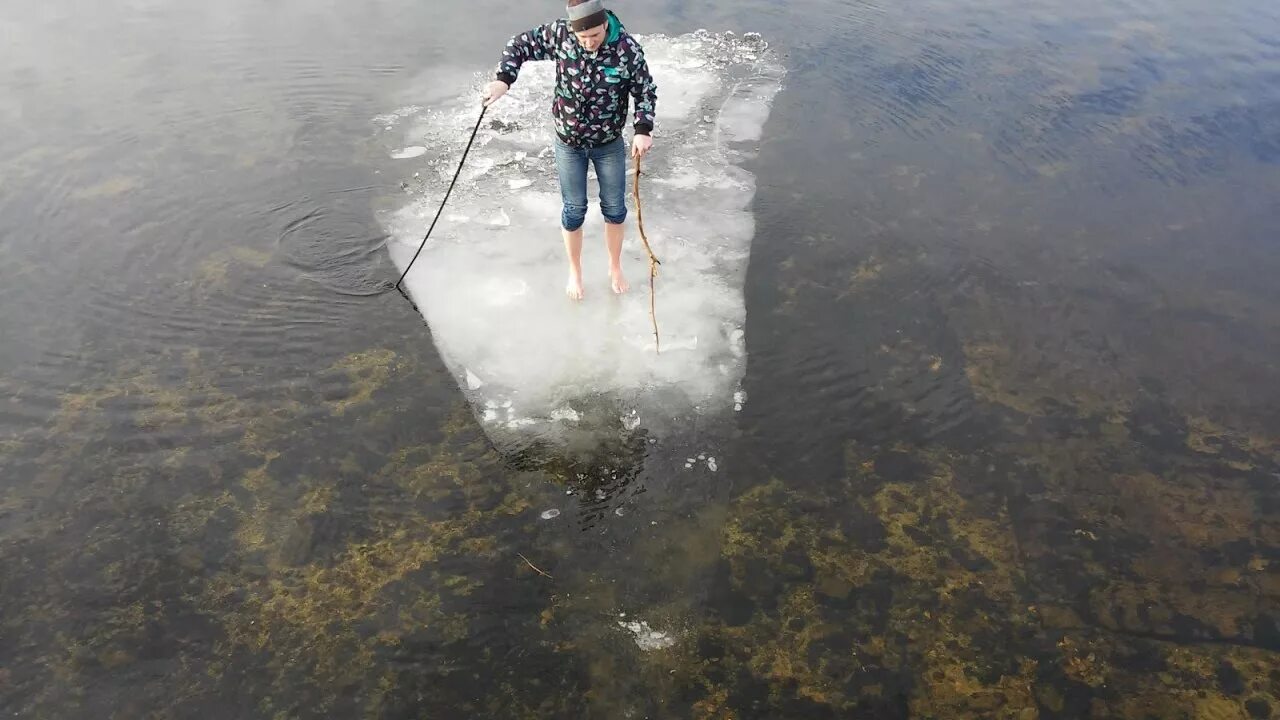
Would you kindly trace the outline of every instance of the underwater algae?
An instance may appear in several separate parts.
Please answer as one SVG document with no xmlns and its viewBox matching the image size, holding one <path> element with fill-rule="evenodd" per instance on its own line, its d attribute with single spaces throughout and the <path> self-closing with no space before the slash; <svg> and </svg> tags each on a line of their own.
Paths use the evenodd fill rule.
<svg viewBox="0 0 1280 720">
<path fill-rule="evenodd" d="M 219 379 L 204 370 L 199 354 L 191 350 L 164 371 L 186 367 L 186 382 L 172 384 L 151 368 L 130 362 L 100 382 L 87 381 L 63 394 L 44 438 L 26 437 L 28 461 L 35 470 L 34 482 L 6 487 L 5 507 L 23 511 L 8 526 L 3 548 L 7 587 L 21 613 L 6 612 L 5 624 L 21 653 L 1 662 L 15 691 L 5 703 L 37 717 L 63 715 L 57 708 L 81 707 L 86 714 L 94 699 L 81 691 L 97 676 L 131 672 L 138 648 L 155 646 L 151 637 L 173 635 L 161 644 L 181 643 L 183 632 L 169 625 L 171 613 L 190 618 L 198 597 L 221 591 L 238 545 L 244 548 L 247 578 L 261 579 L 262 561 L 275 566 L 287 560 L 291 527 L 326 514 L 336 496 L 333 482 L 314 481 L 271 467 L 293 442 L 302 405 L 241 400 L 217 390 Z M 135 443 L 148 436 L 179 434 L 190 438 L 221 437 L 233 443 L 210 450 L 207 446 L 166 446 L 143 456 L 112 450 L 120 443 Z M 112 599 L 81 622 L 69 622 L 80 597 L 87 593 Z M 211 690 L 194 681 L 190 693 L 174 692 L 173 698 L 196 697 Z M 346 573 L 363 579 L 370 572 L 353 558 Z M 14 583 L 41 566 L 43 582 Z M 204 574 L 209 572 L 208 589 L 194 593 Z M 56 554 L 55 548 L 76 546 L 75 554 Z M 203 666 L 209 657 L 190 660 Z"/>
<path fill-rule="evenodd" d="M 1067 323 L 1033 322 L 1040 300 L 1019 312 L 1008 298 L 977 294 L 954 312 L 972 339 L 965 344 L 966 372 L 976 395 L 1004 418 L 1008 431 L 991 453 L 1002 467 L 1030 603 L 1043 635 L 1058 636 L 1053 681 L 1036 687 L 1042 710 L 1061 717 L 1180 718 L 1270 717 L 1280 677 L 1280 645 L 1275 628 L 1280 606 L 1273 565 L 1280 543 L 1274 511 L 1280 498 L 1275 481 L 1280 464 L 1276 440 L 1264 434 L 1266 420 L 1245 406 L 1226 408 L 1209 393 L 1196 398 L 1180 380 L 1181 367 L 1144 344 L 1153 334 L 1118 335 L 1115 326 L 1090 320 L 1108 311 L 1098 298 L 1077 302 Z M 1158 335 L 1158 339 L 1182 337 L 1187 343 L 1214 342 L 1211 334 Z M 1240 365 L 1259 361 L 1241 350 Z M 1123 361 L 1114 354 L 1127 344 Z"/>
<path fill-rule="evenodd" d="M 720 528 L 708 554 L 690 560 L 706 596 L 669 649 L 645 653 L 632 662 L 623 654 L 601 660 L 608 668 L 630 667 L 644 679 L 630 690 L 655 695 L 656 716 L 709 718 L 760 717 L 843 717 L 866 712 L 871 717 L 903 717 L 911 706 L 921 715 L 985 717 L 988 710 L 1014 702 L 1033 709 L 1026 677 L 1029 665 L 991 668 L 991 639 L 978 626 L 997 619 L 1000 602 L 1013 607 L 1009 596 L 1016 581 L 1007 573 L 1010 539 L 996 530 L 988 511 L 958 498 L 944 460 L 933 457 L 921 462 L 923 489 L 873 478 L 868 461 L 857 462 L 849 481 L 859 486 L 853 511 L 775 480 L 749 489 L 729 504 L 725 518 L 699 525 Z M 928 689 L 913 693 L 908 669 L 927 660 L 933 680 Z M 629 607 L 627 617 L 668 617 L 661 601 L 637 611 Z M 560 598 L 549 615 L 551 623 L 562 622 L 566 604 L 585 609 L 580 601 Z M 963 545 L 960 562 L 944 545 L 930 542 L 934 536 Z M 929 508 L 946 500 L 957 508 L 953 515 L 939 517 Z M 982 585 L 990 586 L 992 607 L 974 601 L 974 593 Z M 607 642 L 574 651 L 596 656 L 609 652 Z M 910 569 L 900 577 L 894 568 L 903 563 Z M 1002 567 L 979 559 L 990 554 Z"/>
<path fill-rule="evenodd" d="M 271 254 L 251 247 L 243 246 L 235 246 L 218 250 L 197 264 L 192 281 L 196 288 L 206 292 L 224 289 L 233 275 L 233 271 L 244 268 L 259 270 L 266 267 L 272 258 Z"/>
<path fill-rule="evenodd" d="M 125 175 L 114 175 L 96 184 L 73 191 L 71 197 L 75 200 L 81 201 L 88 200 L 104 200 L 117 198 L 125 194 L 143 187 L 145 183 L 142 178 Z"/>
<path fill-rule="evenodd" d="M 489 658 L 475 628 L 493 625 L 472 606 L 484 607 L 510 583 L 528 584 L 534 604 L 525 619 L 530 629 L 545 621 L 546 587 L 518 559 L 519 548 L 509 548 L 513 516 L 532 516 L 530 499 L 517 492 L 465 407 L 458 403 L 427 432 L 435 441 L 399 448 L 370 472 L 358 472 L 360 492 L 379 496 L 375 506 L 331 485 L 300 491 L 296 482 L 272 477 L 276 463 L 268 454 L 266 468 L 252 469 L 241 484 L 249 494 L 236 534 L 241 558 L 267 565 L 220 573 L 207 587 L 202 603 L 225 630 L 220 660 L 211 669 L 226 682 L 252 683 L 261 698 L 293 697 L 287 706 L 263 698 L 257 709 L 264 715 L 295 716 L 303 699 L 309 715 L 332 713 L 382 717 L 423 705 L 422 693 L 432 691 L 426 707 L 469 707 L 477 700 L 510 712 L 530 702 L 527 717 L 545 716 L 542 700 L 529 694 L 519 679 L 499 681 L 485 693 L 439 695 L 438 688 L 460 674 L 496 664 L 489 674 L 502 670 L 503 657 Z M 352 354 L 335 365 L 351 375 L 352 393 L 329 404 L 335 416 L 387 429 L 406 420 L 391 413 L 364 413 L 370 398 L 394 397 L 385 385 L 416 381 L 392 352 Z M 263 523 L 315 522 L 336 511 L 349 512 L 353 504 L 368 514 L 344 537 L 292 558 L 278 533 L 258 533 Z M 236 658 L 254 659 L 266 674 L 249 679 L 238 673 Z M 351 472 L 368 463 L 348 457 L 338 464 Z M 270 440 L 257 439 L 254 447 L 272 447 Z M 432 657 L 426 672 L 414 671 Z"/>
<path fill-rule="evenodd" d="M 1071 243 L 1002 264 L 880 245 L 887 228 L 869 228 L 870 245 L 851 260 L 829 257 L 825 242 L 803 237 L 805 254 L 777 257 L 770 310 L 808 328 L 823 302 L 845 336 L 877 350 L 845 358 L 826 346 L 797 361 L 871 365 L 847 416 L 830 416 L 863 441 L 848 445 L 844 481 L 805 477 L 805 463 L 742 495 L 727 524 L 724 552 L 734 570 L 753 579 L 731 583 L 732 628 L 759 628 L 756 668 L 743 661 L 708 687 L 699 707 L 707 717 L 936 717 L 1159 718 L 1272 717 L 1280 668 L 1274 572 L 1280 449 L 1266 402 L 1269 386 L 1248 385 L 1272 362 L 1265 342 L 1229 343 L 1266 310 L 1231 293 L 1165 294 L 1150 273 L 1125 276 L 1070 256 Z M 909 415 L 867 411 L 878 400 L 892 406 L 900 389 L 933 388 L 963 382 L 967 422 L 933 442 L 921 442 Z M 829 621 L 849 634 L 839 646 L 817 647 L 809 627 L 834 595 L 864 608 Z M 879 672 L 879 682 L 839 682 L 812 671 L 819 667 L 847 679 L 855 645 L 860 662 Z M 842 511 L 870 530 L 845 545 L 834 542 Z M 762 678 L 774 677 L 750 699 L 728 679 Z M 902 288 L 946 272 L 943 288 L 906 293 Z M 917 332 L 920 315 L 939 317 L 947 332 Z M 897 315 L 864 305 L 890 299 L 900 306 Z M 722 641 L 727 630 L 711 621 L 701 631 Z M 799 687 L 816 706 L 801 710 L 795 703 Z M 821 325 L 811 331 L 830 338 L 836 326 Z M 739 653 L 754 645 L 738 637 Z M 896 422 L 896 437 L 880 427 Z"/>
<path fill-rule="evenodd" d="M 1205 475 L 1162 481 L 1149 473 L 1132 485 L 1099 482 L 1054 490 L 1020 482 L 1016 475 L 1039 470 L 1046 477 L 1107 476 L 1105 466 L 1080 467 L 1092 445 L 1080 440 L 1074 446 L 1017 447 L 1023 471 L 994 486 L 958 480 L 959 474 L 983 476 L 973 457 L 945 457 L 900 445 L 886 450 L 849 446 L 845 497 L 856 498 L 864 532 L 846 545 L 827 497 L 809 497 L 778 482 L 750 491 L 739 500 L 726 527 L 725 552 L 744 592 L 759 594 L 762 607 L 741 627 L 760 628 L 756 643 L 747 643 L 741 630 L 716 634 L 754 648 L 740 675 L 772 679 L 765 704 L 782 717 L 799 711 L 777 712 L 784 697 L 797 694 L 824 707 L 805 711 L 810 716 L 845 716 L 856 711 L 889 717 L 1031 717 L 1168 718 L 1270 717 L 1280 672 L 1269 616 L 1277 608 L 1269 577 L 1271 533 L 1265 514 L 1268 493 L 1247 482 L 1211 481 Z M 1128 515 L 1124 523 L 1154 539 L 1148 553 L 1122 554 L 1130 545 L 1106 552 L 1109 536 L 1080 516 L 1046 517 L 1037 502 L 1018 501 L 1018 490 L 1086 505 L 1149 507 L 1144 515 Z M 823 627 L 824 605 L 843 596 L 862 606 L 829 622 L 827 633 L 845 633 L 844 647 L 814 649 L 814 626 Z M 1083 596 L 1072 587 L 1075 546 L 1098 547 L 1078 571 L 1100 588 Z M 701 708 L 735 707 L 731 690 L 714 685 Z M 913 482 L 893 482 L 876 476 L 879 468 L 915 467 Z M 850 679 L 879 668 L 883 682 L 859 684 Z M 1226 548 L 1236 548 L 1239 566 L 1223 568 Z M 1235 451 L 1271 446 L 1254 440 L 1238 440 Z M 1244 463 L 1275 465 L 1269 452 Z M 1119 439 L 1110 450 L 1117 453 L 1131 444 Z M 761 580 L 765 568 L 783 581 Z M 984 485 L 997 493 L 969 495 Z M 1052 521 L 1057 526 L 1038 530 L 1034 523 Z M 1128 612 L 1132 624 L 1112 620 Z M 772 716 L 761 710 L 741 717 Z M 1047 579 L 1048 570 L 1068 577 Z"/>
<path fill-rule="evenodd" d="M 350 354 L 334 366 L 334 369 L 343 370 L 349 374 L 354 392 L 351 396 L 333 403 L 336 413 L 341 415 L 353 406 L 366 402 L 371 398 L 374 391 L 385 383 L 395 369 L 396 354 L 389 350 L 382 349 Z"/>
<path fill-rule="evenodd" d="M 453 380 L 403 348 L 377 345 L 316 363 L 322 384 L 251 396 L 236 393 L 243 375 L 195 352 L 174 352 L 155 366 L 134 364 L 68 390 L 45 432 L 22 436 L 0 463 L 43 470 L 44 483 L 5 498 L 49 513 L 0 543 L 1 579 L 15 608 L 3 616 L 5 635 L 18 640 L 0 653 L 7 691 L 3 706 L 36 717 L 394 717 L 466 714 L 506 717 L 839 718 L 1266 718 L 1277 704 L 1276 529 L 1269 518 L 1278 444 L 1255 426 L 1207 407 L 1184 410 L 1158 389 L 1112 377 L 1082 383 L 1073 356 L 1039 356 L 1008 336 L 1031 326 L 977 327 L 964 321 L 956 343 L 921 333 L 872 337 L 880 393 L 891 395 L 894 382 L 962 380 L 1002 427 L 983 448 L 921 440 L 847 441 L 839 477 L 820 480 L 764 467 L 738 478 L 733 494 L 605 550 L 537 519 L 542 509 L 618 491 L 644 453 L 626 439 L 613 449 L 616 480 L 590 476 L 594 466 L 537 456 L 513 465 L 495 452 L 455 393 L 402 403 L 400 399 Z M 857 265 L 832 268 L 795 292 L 798 303 L 885 290 L 885 277 L 913 269 L 879 250 L 862 258 L 881 274 L 857 278 Z M 625 623 L 664 633 L 672 642 L 642 649 Z M 169 664 L 166 682 L 146 679 L 156 660 Z M 109 449 L 116 445 L 148 449 L 142 457 Z M 553 576 L 540 577 L 520 554 Z"/>
</svg>

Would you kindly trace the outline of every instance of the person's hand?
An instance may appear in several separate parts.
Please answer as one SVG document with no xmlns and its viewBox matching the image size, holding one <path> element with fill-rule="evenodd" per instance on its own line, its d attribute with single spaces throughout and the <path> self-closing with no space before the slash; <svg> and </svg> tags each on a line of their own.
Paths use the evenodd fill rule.
<svg viewBox="0 0 1280 720">
<path fill-rule="evenodd" d="M 500 80 L 496 80 L 491 82 L 486 86 L 483 101 L 484 106 L 487 107 L 493 104 L 507 92 L 510 86 L 506 83 Z"/>
<path fill-rule="evenodd" d="M 633 137 L 632 153 L 632 157 L 638 159 L 644 156 L 652 148 L 652 139 L 650 135 L 638 134 Z"/>
</svg>

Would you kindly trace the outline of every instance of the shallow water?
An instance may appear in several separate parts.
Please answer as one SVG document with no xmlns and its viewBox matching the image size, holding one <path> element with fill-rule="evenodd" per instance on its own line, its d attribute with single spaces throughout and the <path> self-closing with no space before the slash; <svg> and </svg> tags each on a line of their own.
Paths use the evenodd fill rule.
<svg viewBox="0 0 1280 720">
<path fill-rule="evenodd" d="M 456 101 L 452 83 L 492 64 L 506 36 L 545 19 L 536 8 L 474 3 L 500 23 L 417 2 L 54 2 L 0 8 L 0 540 L 0 713 L 33 718 L 171 717 L 1242 718 L 1280 714 L 1280 271 L 1280 6 L 1258 0 L 1081 2 L 658 3 L 617 9 L 633 33 L 679 35 L 701 29 L 761 32 L 787 68 L 755 158 L 754 233 L 746 279 L 744 409 L 657 439 L 618 431 L 564 452 L 496 450 L 418 313 L 384 284 L 395 276 L 382 219 L 405 205 L 415 162 L 371 118 Z"/>
</svg>

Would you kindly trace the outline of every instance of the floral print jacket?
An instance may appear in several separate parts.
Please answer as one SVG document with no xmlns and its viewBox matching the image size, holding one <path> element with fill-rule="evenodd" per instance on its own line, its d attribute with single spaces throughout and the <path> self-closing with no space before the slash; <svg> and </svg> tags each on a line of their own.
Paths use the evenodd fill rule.
<svg viewBox="0 0 1280 720">
<path fill-rule="evenodd" d="M 588 53 L 581 47 L 565 19 L 558 20 L 513 37 L 504 50 L 497 72 L 497 79 L 513 85 L 523 63 L 532 60 L 556 60 L 557 78 L 552 110 L 557 134 L 565 144 L 581 147 L 594 147 L 606 144 L 621 137 L 629 108 L 629 97 L 635 99 L 634 133 L 649 135 L 653 128 L 657 94 L 656 85 L 650 73 L 640 43 L 627 33 L 614 13 L 610 12 L 607 39 L 595 53 Z"/>
</svg>

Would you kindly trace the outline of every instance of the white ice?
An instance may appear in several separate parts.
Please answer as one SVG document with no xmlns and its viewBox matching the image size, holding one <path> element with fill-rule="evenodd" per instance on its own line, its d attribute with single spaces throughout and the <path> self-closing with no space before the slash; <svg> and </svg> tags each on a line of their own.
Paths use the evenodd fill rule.
<svg viewBox="0 0 1280 720">
<path fill-rule="evenodd" d="M 624 264 L 633 291 L 618 298 L 609 289 L 601 219 L 593 181 L 583 255 L 586 299 L 576 304 L 564 296 L 566 266 L 559 228 L 560 199 L 551 150 L 553 133 L 549 111 L 554 73 L 551 63 L 529 63 L 507 96 L 489 110 L 445 215 L 405 282 L 423 313 L 440 352 L 494 441 L 563 438 L 570 432 L 608 423 L 663 434 L 694 414 L 722 414 L 741 409 L 740 383 L 746 364 L 743 287 L 755 225 L 750 209 L 755 189 L 755 177 L 741 166 L 754 152 L 784 73 L 781 64 L 758 36 L 733 37 L 700 31 L 676 37 L 641 37 L 660 92 L 654 150 L 644 162 L 641 185 L 647 234 L 661 263 L 657 280 L 657 311 L 662 353 L 656 353 L 649 313 L 648 262 L 636 231 L 634 205 L 628 220 Z M 424 191 L 407 206 L 383 218 L 396 242 L 389 243 L 393 260 L 404 270 L 448 185 L 475 121 L 481 88 L 488 75 L 462 76 L 445 72 L 436 83 L 454 83 L 457 91 L 419 111 L 379 116 L 379 124 L 394 118 L 398 144 L 427 148 L 420 168 Z"/>
<path fill-rule="evenodd" d="M 666 632 L 653 630 L 647 622 L 642 621 L 636 622 L 618 621 L 616 625 L 632 634 L 637 645 L 644 651 L 650 651 L 668 648 L 675 644 L 676 639 Z"/>
<path fill-rule="evenodd" d="M 392 159 L 410 159 L 419 157 L 427 153 L 427 148 L 420 146 L 410 146 L 391 154 Z"/>
</svg>

